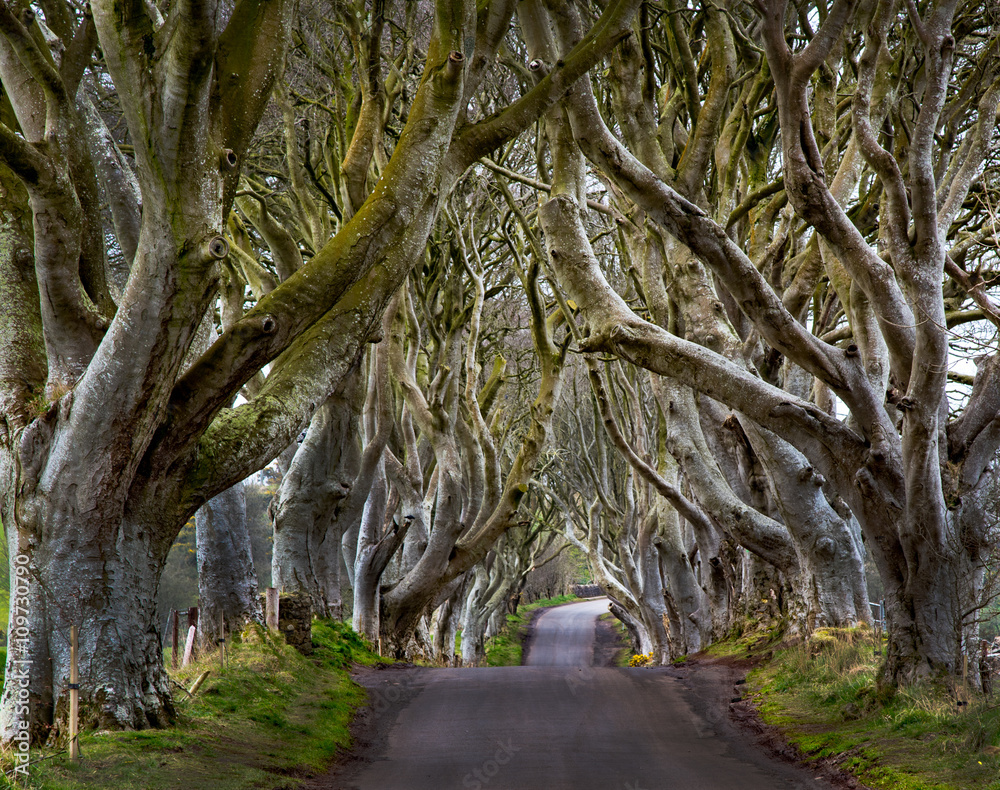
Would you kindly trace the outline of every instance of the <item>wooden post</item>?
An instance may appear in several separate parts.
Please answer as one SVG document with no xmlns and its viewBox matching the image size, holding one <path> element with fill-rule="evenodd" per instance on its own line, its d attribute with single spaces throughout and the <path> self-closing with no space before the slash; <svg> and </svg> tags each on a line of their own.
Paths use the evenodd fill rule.
<svg viewBox="0 0 1000 790">
<path fill-rule="evenodd" d="M 271 631 L 278 631 L 279 611 L 279 597 L 278 590 L 274 587 L 268 587 L 266 590 L 266 626 Z"/>
<path fill-rule="evenodd" d="M 70 680 L 69 684 L 70 696 L 69 729 L 69 754 L 71 762 L 78 762 L 80 758 L 78 736 L 79 704 L 78 646 L 78 629 L 76 625 L 72 625 L 70 639 L 71 643 L 70 670 Z"/>
<path fill-rule="evenodd" d="M 173 669 L 177 669 L 179 662 L 179 613 L 175 608 L 171 615 L 171 629 L 172 633 L 171 664 Z"/>
<path fill-rule="evenodd" d="M 193 657 L 195 639 L 197 629 L 195 625 L 191 625 L 188 629 L 188 633 L 186 641 L 183 659 L 182 666 L 187 666 L 191 661 Z"/>
<path fill-rule="evenodd" d="M 197 692 L 206 679 L 210 675 L 210 670 L 205 670 L 187 692 L 189 697 L 193 697 Z"/>
<path fill-rule="evenodd" d="M 188 628 L 188 637 L 184 644 L 184 659 L 181 663 L 181 667 L 185 667 L 191 663 L 191 659 L 194 658 L 194 638 L 198 631 L 197 626 L 189 625 Z"/>
<path fill-rule="evenodd" d="M 197 630 L 199 614 L 198 607 L 190 607 L 188 610 L 188 634 L 186 639 L 184 655 L 181 666 L 185 666 L 193 660 L 196 654 L 196 646 L 195 637 Z"/>
<path fill-rule="evenodd" d="M 881 656 L 882 650 L 882 645 L 885 633 L 885 604 L 883 599 L 878 602 L 879 613 L 874 631 L 874 656 L 877 658 Z"/>
<path fill-rule="evenodd" d="M 988 640 L 981 640 L 981 653 L 979 662 L 980 678 L 983 694 L 988 697 L 992 696 L 992 680 L 990 674 L 990 667 L 987 661 L 987 656 L 990 644 Z"/>
<path fill-rule="evenodd" d="M 220 668 L 225 668 L 226 660 L 225 618 L 223 613 L 219 611 L 218 622 L 218 631 L 219 635 L 217 641 L 219 648 Z"/>
</svg>

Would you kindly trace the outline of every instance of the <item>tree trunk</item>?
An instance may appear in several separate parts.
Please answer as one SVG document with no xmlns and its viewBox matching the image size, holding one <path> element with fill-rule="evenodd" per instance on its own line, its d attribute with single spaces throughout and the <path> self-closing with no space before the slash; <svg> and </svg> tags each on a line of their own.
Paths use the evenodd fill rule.
<svg viewBox="0 0 1000 790">
<path fill-rule="evenodd" d="M 634 607 L 642 626 L 640 633 L 643 643 L 643 653 L 652 654 L 654 662 L 658 664 L 667 663 L 671 656 L 668 623 L 669 619 L 658 555 L 653 542 L 653 531 L 658 526 L 655 511 L 642 516 L 634 550 L 628 545 L 628 530 L 622 530 L 619 548 Z"/>
<path fill-rule="evenodd" d="M 970 530 L 964 519 L 980 522 L 982 514 L 972 495 L 948 516 L 956 529 L 951 544 L 923 545 L 917 553 L 906 585 L 885 584 L 888 648 L 881 681 L 895 686 L 908 684 L 920 678 L 960 677 L 963 670 L 963 655 L 969 658 L 969 681 L 974 688 L 981 684 L 978 674 L 979 622 L 984 605 L 982 584 L 987 544 L 976 537 L 986 534 L 982 522 Z M 964 542 L 958 539 L 959 534 L 965 536 Z"/>
<path fill-rule="evenodd" d="M 0 704 L 0 731 L 8 743 L 20 729 L 29 731 L 32 741 L 45 741 L 52 725 L 61 734 L 68 710 L 70 666 L 70 627 L 79 627 L 80 683 L 80 723 L 84 729 L 139 729 L 172 723 L 176 716 L 163 663 L 162 644 L 156 617 L 156 592 L 169 546 L 152 539 L 155 530 L 127 519 L 116 529 L 89 529 L 78 522 L 57 527 L 52 519 L 33 545 L 27 540 L 18 541 L 18 532 L 9 526 L 7 532 L 14 574 L 11 595 L 9 642 L 3 700 Z M 21 707 L 19 690 L 27 687 L 30 704 Z"/>
<path fill-rule="evenodd" d="M 934 678 L 960 675 L 963 648 L 961 608 L 963 603 L 970 602 L 968 593 L 959 598 L 956 594 L 965 584 L 957 575 L 958 564 L 938 561 L 910 577 L 907 590 L 886 586 L 887 656 L 881 679 L 894 687 L 910 684 L 921 678 Z"/>
<path fill-rule="evenodd" d="M 342 615 L 341 582 L 341 534 L 350 526 L 339 523 L 338 508 L 351 491 L 360 463 L 360 449 L 357 428 L 363 394 L 360 369 L 351 374 L 343 391 L 334 395 L 316 412 L 270 507 L 274 534 L 272 561 L 273 585 L 284 592 L 304 592 L 310 595 L 315 613 L 321 617 L 336 617 Z"/>
<path fill-rule="evenodd" d="M 355 631 L 375 644 L 379 641 L 380 580 L 389 557 L 380 558 L 379 549 L 382 526 L 385 519 L 387 496 L 385 476 L 380 470 L 365 505 L 361 526 L 354 569 L 354 597 L 352 626 Z"/>
<path fill-rule="evenodd" d="M 656 543 L 660 561 L 665 571 L 669 596 L 676 613 L 676 618 L 671 617 L 670 651 L 675 655 L 684 655 L 698 652 L 710 634 L 710 617 L 708 601 L 698 582 L 690 562 L 683 537 L 679 515 L 661 498 L 657 498 L 657 506 L 660 528 Z"/>
<path fill-rule="evenodd" d="M 793 540 L 799 560 L 799 575 L 788 580 L 805 604 L 804 617 L 796 625 L 806 633 L 820 626 L 851 626 L 861 622 L 871 623 L 867 585 L 863 565 L 864 548 L 861 543 L 860 528 L 844 504 L 838 500 L 841 512 L 828 500 L 824 488 L 826 482 L 798 451 L 775 435 L 746 421 L 744 425 L 757 456 L 767 471 L 773 500 Z"/>
<path fill-rule="evenodd" d="M 705 592 L 710 616 L 710 641 L 722 640 L 732 627 L 735 607 L 737 560 L 739 550 L 731 540 L 717 531 L 711 535 L 697 535 L 698 553 L 700 558 L 699 579 L 702 588 Z"/>
<path fill-rule="evenodd" d="M 489 574 L 483 566 L 479 564 L 474 571 L 474 582 L 466 596 L 461 619 L 461 659 L 464 666 L 474 667 L 480 665 L 485 656 L 484 642 L 489 613 L 485 606 L 485 598 L 489 584 Z"/>
<path fill-rule="evenodd" d="M 461 603 L 464 599 L 466 585 L 462 584 L 455 593 L 448 598 L 437 610 L 437 618 L 434 631 L 434 638 L 435 658 L 446 666 L 453 666 L 455 662 L 455 650 L 456 634 L 461 613 Z"/>
<path fill-rule="evenodd" d="M 626 628 L 629 633 L 632 649 L 641 655 L 646 655 L 650 650 L 650 641 L 643 625 L 632 613 L 613 598 L 610 598 L 609 608 L 611 612 Z"/>
<path fill-rule="evenodd" d="M 199 630 L 203 644 L 210 645 L 225 635 L 219 631 L 221 619 L 227 634 L 240 630 L 247 621 L 264 622 L 258 592 L 258 582 L 253 563 L 251 543 L 246 517 L 246 498 L 244 486 L 241 482 L 213 498 L 199 509 L 195 516 L 196 530 L 199 597 Z"/>
</svg>

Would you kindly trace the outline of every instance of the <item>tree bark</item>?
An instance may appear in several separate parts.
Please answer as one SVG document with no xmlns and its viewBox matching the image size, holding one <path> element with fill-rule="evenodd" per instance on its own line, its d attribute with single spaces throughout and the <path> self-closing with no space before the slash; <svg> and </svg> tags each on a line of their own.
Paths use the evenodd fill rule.
<svg viewBox="0 0 1000 790">
<path fill-rule="evenodd" d="M 246 518 L 246 497 L 243 483 L 239 483 L 201 506 L 195 516 L 196 530 L 199 600 L 199 631 L 203 645 L 213 645 L 216 640 L 240 631 L 248 621 L 264 623 L 258 591 L 258 582 L 253 563 L 250 536 Z M 220 626 L 224 623 L 225 633 L 220 632 Z"/>
<path fill-rule="evenodd" d="M 4 694 L 0 709 L 0 730 L 6 740 L 25 728 L 36 742 L 49 738 L 52 725 L 61 732 L 68 709 L 68 686 L 70 674 L 70 626 L 78 625 L 82 677 L 87 679 L 80 691 L 80 726 L 90 729 L 138 729 L 169 724 L 177 717 L 163 663 L 162 642 L 156 616 L 156 591 L 169 547 L 156 540 L 150 521 L 125 518 L 110 537 L 115 552 L 108 554 L 106 536 L 88 537 L 77 522 L 64 524 L 50 540 L 34 545 L 12 529 L 6 530 L 17 584 L 12 588 L 11 637 L 8 650 Z M 11 681 L 25 676 L 31 702 L 23 709 L 17 703 L 20 684 Z"/>
<path fill-rule="evenodd" d="M 352 525 L 343 523 L 338 513 L 354 486 L 360 466 L 360 441 L 357 431 L 364 390 L 360 366 L 349 377 L 342 391 L 331 396 L 315 414 L 269 508 L 273 525 L 272 584 L 285 592 L 305 592 L 312 598 L 314 611 L 320 617 L 339 617 L 343 610 L 341 591 L 341 536 Z"/>
</svg>

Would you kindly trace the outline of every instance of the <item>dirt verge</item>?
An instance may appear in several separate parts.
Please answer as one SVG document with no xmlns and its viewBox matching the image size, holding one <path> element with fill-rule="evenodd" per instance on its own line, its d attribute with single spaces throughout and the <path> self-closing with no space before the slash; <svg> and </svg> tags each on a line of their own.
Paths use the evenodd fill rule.
<svg viewBox="0 0 1000 790">
<path fill-rule="evenodd" d="M 612 667 L 617 666 L 617 660 L 623 651 L 628 653 L 630 649 L 628 641 L 616 628 L 612 621 L 599 618 L 597 622 L 595 638 L 593 666 L 598 667 Z"/>
<path fill-rule="evenodd" d="M 337 778 L 343 773 L 358 765 L 370 762 L 373 755 L 379 754 L 385 750 L 392 723 L 397 719 L 399 714 L 424 687 L 417 666 L 407 661 L 393 664 L 376 664 L 372 666 L 355 665 L 351 673 L 352 679 L 368 691 L 368 702 L 358 709 L 350 726 L 351 748 L 343 751 L 335 757 L 327 773 L 302 784 L 304 790 L 328 790 L 336 785 Z"/>
<path fill-rule="evenodd" d="M 690 704 L 707 707 L 706 718 L 730 730 L 744 747 L 760 751 L 784 762 L 808 767 L 816 779 L 825 780 L 830 786 L 843 790 L 871 790 L 839 766 L 847 756 L 810 759 L 787 740 L 779 728 L 764 722 L 752 699 L 746 696 L 745 677 L 754 664 L 751 660 L 709 656 L 698 654 L 680 664 L 670 668 L 672 676 L 680 678 L 688 690 Z"/>
</svg>

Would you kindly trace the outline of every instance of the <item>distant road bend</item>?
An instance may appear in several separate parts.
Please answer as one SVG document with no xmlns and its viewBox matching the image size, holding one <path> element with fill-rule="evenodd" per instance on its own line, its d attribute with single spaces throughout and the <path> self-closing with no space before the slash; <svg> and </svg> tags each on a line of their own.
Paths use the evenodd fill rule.
<svg viewBox="0 0 1000 790">
<path fill-rule="evenodd" d="M 525 662 L 529 666 L 591 667 L 593 663 L 596 619 L 608 612 L 608 599 L 602 598 L 581 603 L 553 608 L 543 613 L 535 622 L 533 638 Z"/>
<path fill-rule="evenodd" d="M 597 616 L 608 610 L 605 599 L 555 608 L 541 615 L 526 667 L 447 669 L 409 668 L 371 672 L 363 680 L 370 690 L 373 711 L 354 758 L 313 787 L 342 790 L 801 790 L 834 787 L 807 769 L 769 759 L 737 732 L 728 720 L 727 707 L 737 673 L 726 667 L 708 667 L 689 673 L 672 668 L 640 669 L 590 667 Z"/>
</svg>

